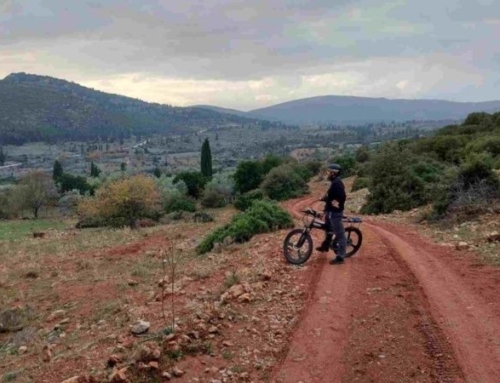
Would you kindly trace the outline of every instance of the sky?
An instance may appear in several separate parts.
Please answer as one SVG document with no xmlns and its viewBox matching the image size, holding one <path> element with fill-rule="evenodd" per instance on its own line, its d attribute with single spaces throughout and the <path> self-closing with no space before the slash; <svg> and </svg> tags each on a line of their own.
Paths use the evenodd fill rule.
<svg viewBox="0 0 500 383">
<path fill-rule="evenodd" d="M 176 106 L 207 104 L 247 111 L 295 99 L 324 95 L 343 95 L 392 98 L 441 99 L 475 102 L 500 99 L 500 0 L 271 0 L 0 0 L 0 79 L 16 71 L 61 78 L 103 91 Z"/>
</svg>

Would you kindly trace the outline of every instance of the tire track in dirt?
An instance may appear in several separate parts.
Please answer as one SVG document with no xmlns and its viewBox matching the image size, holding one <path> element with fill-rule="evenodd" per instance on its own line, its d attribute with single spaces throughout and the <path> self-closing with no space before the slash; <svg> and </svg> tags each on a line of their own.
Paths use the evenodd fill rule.
<svg viewBox="0 0 500 383">
<path fill-rule="evenodd" d="M 491 294 L 484 294 L 485 284 L 468 289 L 471 275 L 453 272 L 450 262 L 455 266 L 456 257 L 452 254 L 443 261 L 439 259 L 443 249 L 429 244 L 417 234 L 409 236 L 393 227 L 384 228 L 382 222 L 363 223 L 364 244 L 359 254 L 347 261 L 345 265 L 333 267 L 326 264 L 327 257 L 314 255 L 309 262 L 315 265 L 316 278 L 311 279 L 309 299 L 289 343 L 288 351 L 274 371 L 271 381 L 280 383 L 297 382 L 311 383 L 358 382 L 498 382 L 500 375 L 500 322 L 497 315 L 500 309 L 500 302 L 491 300 Z M 286 206 L 296 218 L 300 215 L 300 209 L 315 204 L 313 197 L 291 202 Z M 315 232 L 315 243 L 323 233 Z"/>
<path fill-rule="evenodd" d="M 500 381 L 500 321 L 494 310 L 498 307 L 499 302 L 486 302 L 481 295 L 471 289 L 470 285 L 447 264 L 441 258 L 449 262 L 453 260 L 444 257 L 445 249 L 438 249 L 430 246 L 416 237 L 412 240 L 399 234 L 396 228 L 377 223 L 369 225 L 380 237 L 389 246 L 397 253 L 396 257 L 406 264 L 408 269 L 418 280 L 427 298 L 431 313 L 450 343 L 467 382 L 494 383 Z"/>
<path fill-rule="evenodd" d="M 320 262 L 314 270 L 317 274 L 312 280 L 308 302 L 287 349 L 288 351 L 273 375 L 272 381 L 279 383 L 298 382 L 335 382 L 330 377 L 342 375 L 343 365 L 331 362 L 340 359 L 347 332 L 345 325 L 349 314 L 347 309 L 346 300 L 351 275 L 348 264 L 336 269 L 333 274 L 327 264 L 327 257 L 322 254 L 318 260 L 318 255 L 313 255 L 316 259 L 308 262 Z M 300 210 L 308 206 L 314 207 L 318 199 L 312 198 L 301 199 L 286 206 L 295 218 L 301 218 Z M 323 233 L 317 231 L 312 233 L 315 243 L 321 242 Z M 335 306 L 335 310 L 330 309 Z"/>
</svg>

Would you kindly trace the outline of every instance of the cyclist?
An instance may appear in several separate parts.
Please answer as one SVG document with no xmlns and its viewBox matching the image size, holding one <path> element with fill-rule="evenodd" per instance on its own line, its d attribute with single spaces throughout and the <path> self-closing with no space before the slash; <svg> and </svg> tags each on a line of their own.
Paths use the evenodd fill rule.
<svg viewBox="0 0 500 383">
<path fill-rule="evenodd" d="M 339 176 L 342 170 L 340 165 L 336 164 L 330 164 L 327 169 L 327 178 L 331 183 L 326 195 L 319 200 L 325 202 L 325 223 L 326 225 L 325 238 L 321 245 L 315 249 L 320 252 L 328 252 L 333 236 L 335 235 L 338 246 L 337 256 L 328 263 L 333 264 L 342 264 L 346 255 L 346 241 L 345 230 L 342 221 L 343 217 L 343 213 L 346 197 L 345 187 Z"/>
</svg>

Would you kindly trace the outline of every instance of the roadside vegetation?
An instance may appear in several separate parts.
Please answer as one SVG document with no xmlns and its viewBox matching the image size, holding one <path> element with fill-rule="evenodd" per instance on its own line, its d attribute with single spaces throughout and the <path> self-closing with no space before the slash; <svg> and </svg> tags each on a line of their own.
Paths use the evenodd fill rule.
<svg viewBox="0 0 500 383">
<path fill-rule="evenodd" d="M 357 177 L 353 185 L 353 191 L 368 186 L 369 194 L 366 202 L 361 211 L 367 214 L 387 214 L 396 210 L 405 211 L 421 206 L 430 204 L 432 208 L 426 218 L 432 220 L 452 217 L 459 220 L 465 220 L 478 214 L 498 207 L 500 200 L 500 185 L 498 174 L 500 167 L 500 114 L 474 113 L 469 115 L 461 125 L 451 125 L 438 130 L 434 136 L 410 140 L 403 140 L 387 143 L 374 148 L 360 147 L 355 154 L 338 158 L 338 162 L 343 162 L 348 174 L 355 174 Z"/>
</svg>

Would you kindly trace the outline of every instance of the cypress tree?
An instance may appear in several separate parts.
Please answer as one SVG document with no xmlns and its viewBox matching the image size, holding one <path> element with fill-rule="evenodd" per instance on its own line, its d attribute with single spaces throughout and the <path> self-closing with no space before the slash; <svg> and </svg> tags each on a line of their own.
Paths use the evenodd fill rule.
<svg viewBox="0 0 500 383">
<path fill-rule="evenodd" d="M 62 176 L 63 172 L 63 168 L 61 163 L 57 160 L 55 160 L 53 167 L 53 179 L 56 181 Z"/>
<path fill-rule="evenodd" d="M 160 178 L 161 176 L 161 171 L 159 167 L 157 167 L 154 169 L 154 173 L 153 173 L 155 177 Z"/>
<path fill-rule="evenodd" d="M 202 146 L 201 153 L 201 171 L 202 175 L 206 177 L 211 178 L 213 173 L 212 166 L 212 158 L 210 146 L 208 139 L 209 138 L 206 138 Z"/>
<path fill-rule="evenodd" d="M 4 152 L 3 153 L 3 148 L 0 147 L 0 166 L 4 166 L 6 160 L 6 156 Z"/>
</svg>

